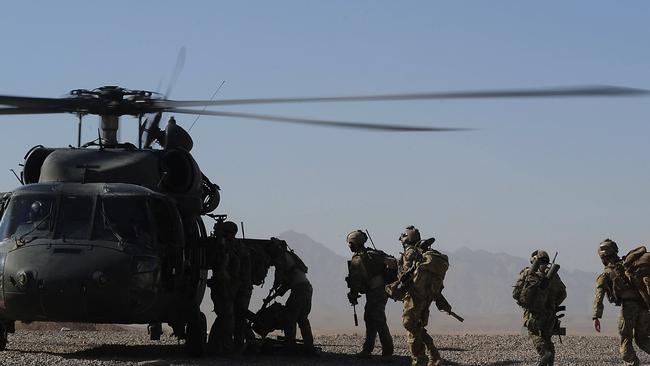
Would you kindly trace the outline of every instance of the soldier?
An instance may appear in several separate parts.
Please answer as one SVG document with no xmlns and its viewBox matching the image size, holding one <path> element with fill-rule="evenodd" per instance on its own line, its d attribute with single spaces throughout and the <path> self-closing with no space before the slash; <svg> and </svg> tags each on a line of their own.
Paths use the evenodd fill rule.
<svg viewBox="0 0 650 366">
<path fill-rule="evenodd" d="M 596 287 L 593 308 L 593 316 L 594 328 L 599 333 L 601 329 L 600 319 L 603 313 L 603 300 L 606 295 L 609 302 L 622 307 L 619 317 L 620 353 L 625 365 L 639 365 L 639 361 L 633 346 L 633 340 L 645 353 L 650 353 L 650 316 L 647 308 L 640 294 L 632 285 L 626 275 L 623 266 L 623 261 L 618 255 L 618 246 L 614 241 L 607 239 L 599 244 L 598 254 L 605 267 L 603 273 L 599 275 L 596 281 Z"/>
<path fill-rule="evenodd" d="M 236 284 L 233 284 L 234 298 L 234 329 L 233 333 L 234 349 L 235 353 L 240 353 L 244 351 L 246 346 L 245 342 L 247 330 L 247 315 L 252 294 L 251 267 L 251 251 L 245 244 L 235 238 L 238 229 L 236 224 L 232 222 L 226 222 L 229 226 L 226 232 L 225 243 L 230 246 L 233 253 L 237 258 L 239 263 L 239 269 Z"/>
<path fill-rule="evenodd" d="M 211 298 L 213 302 L 216 318 L 210 331 L 208 342 L 211 354 L 229 356 L 235 351 L 233 338 L 235 325 L 235 316 L 234 303 L 239 284 L 240 262 L 232 246 L 227 244 L 234 240 L 237 230 L 237 225 L 233 222 L 228 221 L 216 223 L 214 236 L 218 238 L 216 252 L 211 264 L 213 275 L 209 282 L 209 286 L 211 290 Z"/>
<path fill-rule="evenodd" d="M 399 280 L 386 288 L 394 299 L 403 299 L 404 305 L 402 319 L 403 325 L 407 333 L 407 338 L 413 366 L 423 365 L 426 356 L 426 366 L 438 366 L 444 363 L 434 343 L 432 338 L 426 331 L 429 315 L 429 309 L 433 301 L 440 296 L 443 286 L 444 275 L 448 266 L 448 260 L 446 256 L 436 251 L 418 247 L 421 239 L 419 230 L 413 226 L 408 226 L 399 239 L 405 249 L 398 262 Z M 434 271 L 426 270 L 417 271 L 417 267 L 424 263 L 423 249 L 429 253 L 436 256 L 436 262 L 440 264 Z M 405 289 L 405 293 L 398 294 L 398 289 L 406 282 L 405 277 L 413 276 L 409 284 Z M 429 239 L 427 243 L 432 243 L 434 239 Z"/>
<path fill-rule="evenodd" d="M 347 234 L 347 240 L 349 247 L 353 254 L 352 258 L 349 262 L 349 273 L 346 279 L 350 290 L 347 296 L 352 305 L 357 305 L 360 294 L 366 294 L 366 302 L 364 308 L 364 320 L 366 327 L 366 334 L 362 349 L 356 356 L 360 358 L 370 358 L 375 345 L 375 341 L 378 333 L 382 348 L 382 359 L 391 360 L 393 352 L 393 341 L 387 324 L 385 310 L 388 297 L 385 288 L 385 281 L 384 277 L 387 264 L 392 257 L 381 251 L 367 248 L 364 245 L 368 238 L 362 230 L 357 230 Z"/>
<path fill-rule="evenodd" d="M 524 325 L 527 329 L 529 336 L 539 356 L 538 366 L 550 366 L 554 365 L 555 349 L 552 340 L 557 321 L 556 314 L 559 306 L 566 298 L 566 287 L 557 273 L 549 273 L 550 259 L 548 253 L 542 250 L 536 250 L 531 255 L 530 261 L 532 265 L 522 270 L 514 287 L 513 296 L 519 305 L 524 308 Z"/>
<path fill-rule="evenodd" d="M 291 292 L 285 304 L 284 321 L 284 330 L 285 342 L 289 348 L 295 348 L 296 344 L 296 323 L 300 329 L 306 354 L 313 354 L 315 351 L 313 344 L 313 336 L 308 316 L 311 310 L 313 289 L 306 275 L 308 269 L 304 263 L 293 251 L 288 249 L 287 244 L 283 241 L 275 240 L 269 247 L 269 254 L 271 259 L 271 263 L 275 268 L 275 274 L 273 286 L 274 292 L 272 297 L 283 296 L 287 291 Z"/>
</svg>

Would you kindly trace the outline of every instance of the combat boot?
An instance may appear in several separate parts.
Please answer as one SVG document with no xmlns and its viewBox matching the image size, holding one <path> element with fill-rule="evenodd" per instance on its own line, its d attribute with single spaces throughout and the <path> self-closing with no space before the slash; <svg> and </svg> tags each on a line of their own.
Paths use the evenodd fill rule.
<svg viewBox="0 0 650 366">
<path fill-rule="evenodd" d="M 363 350 L 355 354 L 355 357 L 361 359 L 368 359 L 372 357 L 372 355 L 371 351 L 365 350 Z"/>
<path fill-rule="evenodd" d="M 427 358 L 423 356 L 419 356 L 413 357 L 412 355 L 411 362 L 411 366 L 423 366 L 427 365 Z"/>
<path fill-rule="evenodd" d="M 547 351 L 546 351 L 539 361 L 538 366 L 553 366 L 554 360 L 554 356 L 553 352 Z"/>
<path fill-rule="evenodd" d="M 435 360 L 428 360 L 427 365 L 428 366 L 440 366 L 444 365 L 444 362 L 442 358 L 439 358 Z"/>
</svg>

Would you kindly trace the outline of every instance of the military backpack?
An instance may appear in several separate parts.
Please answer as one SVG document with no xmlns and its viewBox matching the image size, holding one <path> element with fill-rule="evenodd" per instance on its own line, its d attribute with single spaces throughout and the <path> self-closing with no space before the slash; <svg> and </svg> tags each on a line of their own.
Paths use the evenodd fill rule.
<svg viewBox="0 0 650 366">
<path fill-rule="evenodd" d="M 623 266 L 625 270 L 625 274 L 634 288 L 639 292 L 639 294 L 648 308 L 650 308 L 650 253 L 648 253 L 645 246 L 641 246 L 630 251 L 627 255 L 623 257 Z"/>
<path fill-rule="evenodd" d="M 449 261 L 448 256 L 436 250 L 430 249 L 422 253 L 413 278 L 413 282 L 416 287 L 423 290 L 427 293 L 431 294 L 435 296 L 442 292 L 444 279 L 449 267 Z"/>
<path fill-rule="evenodd" d="M 519 279 L 515 285 L 513 291 L 513 297 L 518 305 L 527 310 L 532 311 L 543 311 L 548 299 L 548 289 L 543 287 L 544 277 L 541 273 L 531 271 L 528 267 L 522 271 Z"/>
</svg>

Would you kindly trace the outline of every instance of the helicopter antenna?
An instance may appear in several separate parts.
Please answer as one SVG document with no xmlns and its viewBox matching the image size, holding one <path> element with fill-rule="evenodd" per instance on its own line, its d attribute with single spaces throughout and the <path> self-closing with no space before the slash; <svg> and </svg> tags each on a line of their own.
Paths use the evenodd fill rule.
<svg viewBox="0 0 650 366">
<path fill-rule="evenodd" d="M 191 130 L 201 116 L 203 112 L 205 112 L 207 105 L 206 105 L 197 116 L 188 130 L 188 132 L 191 131 Z M 210 101 L 213 101 L 215 97 L 225 83 L 225 80 L 223 80 L 219 86 L 215 91 L 212 96 L 211 95 Z"/>
<path fill-rule="evenodd" d="M 21 184 L 22 185 L 24 185 L 24 182 L 23 181 L 18 175 L 15 171 L 14 169 L 10 169 L 10 170 L 16 178 Z"/>
</svg>

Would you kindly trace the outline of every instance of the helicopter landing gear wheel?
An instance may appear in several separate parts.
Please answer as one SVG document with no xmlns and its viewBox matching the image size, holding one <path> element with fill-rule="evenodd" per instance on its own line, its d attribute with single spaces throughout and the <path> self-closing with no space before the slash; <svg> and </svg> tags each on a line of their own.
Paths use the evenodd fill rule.
<svg viewBox="0 0 650 366">
<path fill-rule="evenodd" d="M 6 349 L 7 339 L 7 330 L 4 325 L 5 324 L 0 324 L 0 351 L 4 351 Z"/>
<path fill-rule="evenodd" d="M 201 357 L 205 355 L 206 351 L 206 343 L 207 323 L 206 316 L 199 310 L 197 310 L 187 323 L 186 334 L 186 341 L 185 345 L 188 356 L 193 357 Z"/>
</svg>

